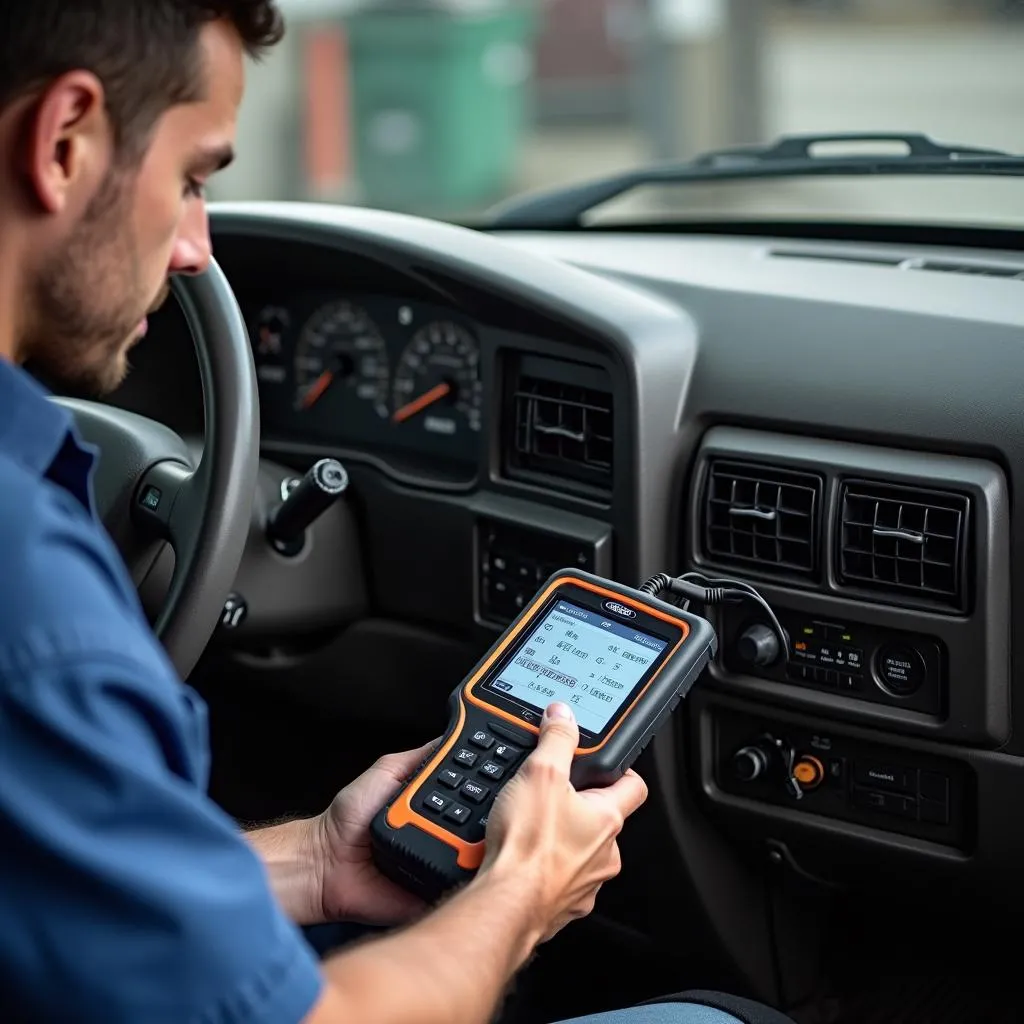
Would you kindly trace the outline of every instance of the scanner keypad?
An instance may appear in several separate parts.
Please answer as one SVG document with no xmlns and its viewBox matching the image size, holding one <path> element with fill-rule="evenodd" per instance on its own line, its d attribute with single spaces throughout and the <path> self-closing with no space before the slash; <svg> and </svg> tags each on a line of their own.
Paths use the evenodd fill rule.
<svg viewBox="0 0 1024 1024">
<path fill-rule="evenodd" d="M 488 730 L 474 728 L 465 733 L 431 780 L 423 786 L 415 802 L 418 809 L 434 820 L 442 818 L 446 829 L 468 842 L 477 842 L 483 839 L 487 822 L 494 800 L 532 745 L 527 738 L 516 736 L 517 744 L 509 743 L 503 734 L 514 735 L 511 731 L 497 723 L 491 723 Z M 482 749 L 488 752 L 481 758 L 479 753 Z"/>
</svg>

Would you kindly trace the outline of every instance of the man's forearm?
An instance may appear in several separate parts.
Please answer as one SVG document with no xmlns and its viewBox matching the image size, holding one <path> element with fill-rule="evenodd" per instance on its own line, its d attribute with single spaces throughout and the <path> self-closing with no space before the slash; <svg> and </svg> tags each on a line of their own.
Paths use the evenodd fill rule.
<svg viewBox="0 0 1024 1024">
<path fill-rule="evenodd" d="M 496 866 L 425 918 L 402 931 L 335 956 L 323 966 L 331 989 L 306 1024 L 332 1024 L 356 1020 L 370 1024 L 487 1024 L 509 980 L 529 956 L 540 937 L 528 880 Z"/>
<path fill-rule="evenodd" d="M 295 820 L 251 830 L 244 833 L 246 837 L 266 866 L 272 890 L 287 915 L 298 925 L 311 925 L 323 922 L 323 858 L 319 854 L 318 818 Z"/>
</svg>

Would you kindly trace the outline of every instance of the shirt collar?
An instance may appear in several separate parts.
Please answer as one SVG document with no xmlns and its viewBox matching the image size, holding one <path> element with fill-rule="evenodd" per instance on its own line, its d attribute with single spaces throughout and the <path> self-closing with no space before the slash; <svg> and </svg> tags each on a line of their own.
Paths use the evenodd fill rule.
<svg viewBox="0 0 1024 1024">
<path fill-rule="evenodd" d="M 52 400 L 50 392 L 22 369 L 0 357 L 0 451 L 40 478 L 49 478 L 70 492 L 91 512 L 91 472 L 94 459 L 94 452 L 80 442 L 74 429 L 71 413 Z"/>
</svg>

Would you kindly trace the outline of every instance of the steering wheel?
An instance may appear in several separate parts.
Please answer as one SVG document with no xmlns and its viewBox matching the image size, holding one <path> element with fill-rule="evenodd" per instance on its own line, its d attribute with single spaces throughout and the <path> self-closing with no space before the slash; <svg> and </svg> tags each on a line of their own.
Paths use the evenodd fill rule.
<svg viewBox="0 0 1024 1024">
<path fill-rule="evenodd" d="M 181 436 L 152 419 L 100 403 L 62 398 L 56 400 L 72 412 L 81 436 L 100 450 L 93 484 L 98 513 L 120 552 L 137 587 L 153 567 L 166 542 L 174 549 L 175 567 L 167 597 L 153 627 L 183 680 L 199 660 L 216 626 L 239 567 L 251 521 L 259 460 L 259 404 L 253 356 L 245 324 L 227 278 L 213 261 L 201 276 L 172 278 L 171 287 L 191 331 L 199 363 L 205 414 L 205 440 L 198 466 Z"/>
</svg>

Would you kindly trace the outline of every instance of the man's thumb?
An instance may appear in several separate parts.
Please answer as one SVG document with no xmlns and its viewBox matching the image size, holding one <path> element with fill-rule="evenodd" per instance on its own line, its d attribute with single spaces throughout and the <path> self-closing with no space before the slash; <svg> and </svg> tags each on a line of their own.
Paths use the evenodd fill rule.
<svg viewBox="0 0 1024 1024">
<path fill-rule="evenodd" d="M 568 705 L 560 702 L 549 704 L 541 720 L 539 748 L 542 748 L 568 773 L 579 739 L 579 730 L 572 711 Z"/>
</svg>

